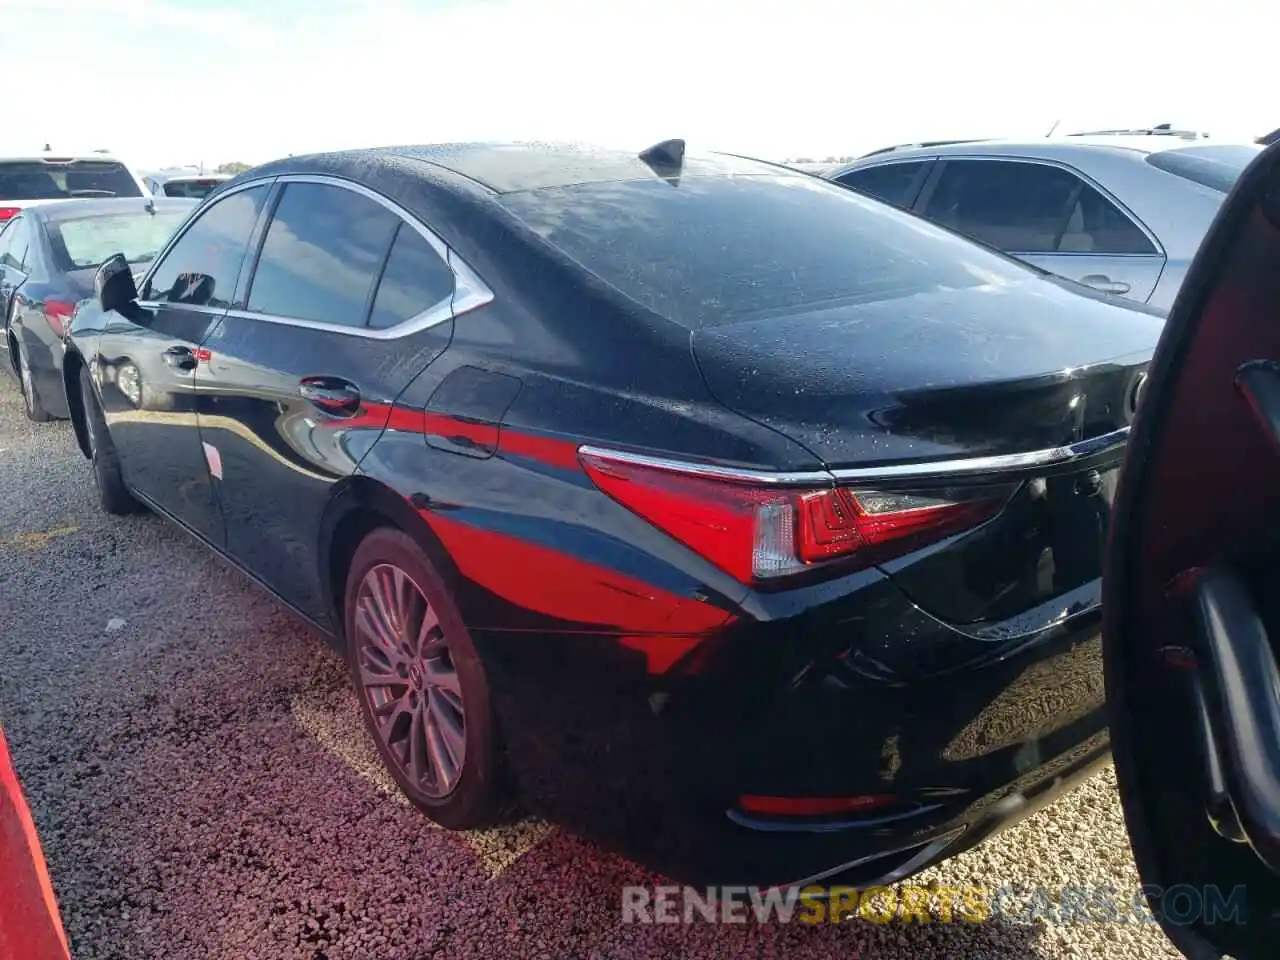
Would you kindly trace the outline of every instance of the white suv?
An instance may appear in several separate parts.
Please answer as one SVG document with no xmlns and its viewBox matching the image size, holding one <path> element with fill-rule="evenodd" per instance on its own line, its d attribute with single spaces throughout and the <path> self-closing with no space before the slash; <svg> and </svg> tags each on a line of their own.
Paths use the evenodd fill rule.
<svg viewBox="0 0 1280 960">
<path fill-rule="evenodd" d="M 60 154 L 45 151 L 28 156 L 0 156 L 0 223 L 7 222 L 31 201 L 51 201 L 98 197 L 144 197 L 150 194 L 136 174 L 121 161 L 108 153 Z"/>
</svg>

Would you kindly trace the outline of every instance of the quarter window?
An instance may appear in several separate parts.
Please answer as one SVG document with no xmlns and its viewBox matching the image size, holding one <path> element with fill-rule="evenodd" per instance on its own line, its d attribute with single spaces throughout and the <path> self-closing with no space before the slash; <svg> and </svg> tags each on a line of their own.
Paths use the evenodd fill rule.
<svg viewBox="0 0 1280 960">
<path fill-rule="evenodd" d="M 4 241 L 2 260 L 3 265 L 19 271 L 23 271 L 29 246 L 27 219 L 19 217 L 12 220 L 3 235 Z"/>
<path fill-rule="evenodd" d="M 249 238 L 257 221 L 267 194 L 267 185 L 262 185 L 237 192 L 217 201 L 192 224 L 152 271 L 141 293 L 141 299 L 194 306 L 229 307 L 234 294 Z"/>
<path fill-rule="evenodd" d="M 838 178 L 837 182 L 870 196 L 904 208 L 909 207 L 914 201 L 924 177 L 933 161 L 887 163 L 855 170 Z"/>
<path fill-rule="evenodd" d="M 365 325 L 374 288 L 401 219 L 395 213 L 366 196 L 341 187 L 310 183 L 287 183 L 268 229 L 250 289 L 248 309 L 258 313 L 322 323 L 359 327 Z"/>
<path fill-rule="evenodd" d="M 1112 255 L 1150 255 L 1158 252 L 1149 238 L 1131 219 L 1098 191 L 1085 184 L 1073 207 L 1058 245 L 1058 252 L 1079 252 Z"/>
<path fill-rule="evenodd" d="M 402 322 L 451 297 L 454 291 L 454 276 L 450 268 L 428 241 L 407 223 L 401 222 L 376 293 L 368 325 L 374 328 L 387 328 Z"/>
</svg>

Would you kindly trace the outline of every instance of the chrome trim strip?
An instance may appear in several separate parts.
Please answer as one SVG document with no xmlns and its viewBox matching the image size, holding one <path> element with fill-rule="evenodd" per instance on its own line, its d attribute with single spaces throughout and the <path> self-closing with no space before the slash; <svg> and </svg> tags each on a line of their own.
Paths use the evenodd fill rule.
<svg viewBox="0 0 1280 960">
<path fill-rule="evenodd" d="M 239 309 L 217 308 L 184 304 L 161 304 L 154 301 L 139 301 L 139 305 L 153 308 L 167 306 L 246 319 L 316 330 L 378 341 L 390 341 L 421 332 L 451 319 L 455 319 L 493 301 L 494 293 L 467 263 L 427 227 L 401 206 L 363 185 L 338 177 L 307 174 L 284 174 L 246 182 L 219 195 L 224 197 L 255 186 L 279 183 L 306 183 L 331 186 L 352 191 L 378 203 L 409 225 L 428 242 L 450 269 L 454 277 L 454 292 L 418 314 L 390 327 L 380 329 L 346 326 Z M 179 233 L 153 262 L 153 268 L 180 237 Z M 191 225 L 189 220 L 182 233 Z"/>
<path fill-rule="evenodd" d="M 1123 446 L 1127 440 L 1131 428 L 1127 426 L 1107 434 L 1070 444 L 1026 453 L 1001 455 L 861 468 L 845 468 L 832 471 L 837 481 L 869 481 L 962 476 L 1004 472 L 1059 465 L 1101 454 Z"/>
<path fill-rule="evenodd" d="M 617 462 L 656 469 L 697 475 L 713 479 L 735 482 L 782 486 L 816 486 L 830 485 L 833 479 L 831 474 L 824 470 L 784 473 L 753 470 L 674 460 L 586 445 L 581 445 L 578 451 L 580 455 L 595 456 Z"/>
<path fill-rule="evenodd" d="M 794 472 L 774 472 L 681 461 L 587 445 L 579 446 L 579 454 L 598 457 L 626 464 L 697 475 L 711 479 L 782 487 L 793 486 L 818 486 L 845 481 L 866 482 L 979 475 L 1054 466 L 1101 454 L 1123 446 L 1131 429 L 1126 426 L 1110 433 L 1071 444 L 1024 453 L 864 467 Z"/>
<path fill-rule="evenodd" d="M 919 852 L 897 867 L 864 885 L 861 889 L 868 889 L 873 886 L 887 886 L 915 872 L 932 860 L 943 850 L 950 845 L 964 832 L 964 828 L 951 830 L 924 844 L 914 844 L 858 858 L 804 878 L 778 885 L 778 889 L 800 888 L 819 884 L 823 880 L 875 861 L 895 856 L 919 848 Z"/>
<path fill-rule="evenodd" d="M 828 821 L 807 823 L 799 822 L 768 821 L 750 817 L 732 808 L 726 810 L 727 818 L 739 826 L 759 832 L 774 833 L 833 833 L 877 827 L 911 818 L 941 809 L 940 803 L 914 807 L 906 811 L 863 820 L 847 821 Z"/>
</svg>

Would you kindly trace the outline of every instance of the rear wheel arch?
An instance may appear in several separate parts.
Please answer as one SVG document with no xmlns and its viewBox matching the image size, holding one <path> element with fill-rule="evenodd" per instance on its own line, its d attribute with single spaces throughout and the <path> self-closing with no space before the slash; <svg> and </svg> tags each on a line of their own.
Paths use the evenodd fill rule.
<svg viewBox="0 0 1280 960">
<path fill-rule="evenodd" d="M 396 529 L 411 537 L 444 580 L 458 607 L 463 608 L 458 588 L 462 581 L 459 571 L 441 542 L 409 501 L 382 482 L 363 476 L 356 476 L 344 481 L 331 500 L 320 525 L 319 550 L 325 600 L 335 635 L 344 649 L 346 644 L 343 607 L 348 572 L 356 551 L 367 536 L 378 528 Z"/>
<path fill-rule="evenodd" d="M 72 422 L 78 447 L 87 459 L 91 457 L 87 432 L 88 428 L 80 384 L 80 370 L 86 366 L 80 353 L 75 350 L 68 350 L 64 357 L 62 374 L 64 387 L 70 418 Z"/>
</svg>

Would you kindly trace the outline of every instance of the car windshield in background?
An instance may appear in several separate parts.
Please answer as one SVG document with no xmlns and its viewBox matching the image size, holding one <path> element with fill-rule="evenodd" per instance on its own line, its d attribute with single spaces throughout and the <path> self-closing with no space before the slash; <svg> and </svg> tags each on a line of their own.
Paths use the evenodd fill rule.
<svg viewBox="0 0 1280 960">
<path fill-rule="evenodd" d="M 953 289 L 1019 282 L 1038 273 L 924 221 L 833 184 L 798 175 L 772 174 L 594 183 L 505 194 L 500 200 L 535 231 L 591 272 L 655 313 L 693 329 L 763 315 L 848 303 L 870 302 Z"/>
<path fill-rule="evenodd" d="M 31 161 L 0 161 L 0 198 L 10 200 L 65 199 L 79 197 L 139 197 L 143 195 L 139 186 L 127 169 L 119 162 L 91 160 L 63 162 Z"/>
<path fill-rule="evenodd" d="M 180 198 L 202 199 L 225 181 L 217 179 L 193 179 L 191 180 L 172 180 L 163 184 L 163 191 L 166 196 Z"/>
<path fill-rule="evenodd" d="M 1198 146 L 1155 152 L 1146 157 L 1147 162 L 1157 168 L 1225 194 L 1229 192 L 1242 172 L 1261 152 L 1261 146 L 1245 145 L 1214 145 L 1210 146 Z"/>
<path fill-rule="evenodd" d="M 130 263 L 143 263 L 152 260 L 188 215 L 188 211 L 160 211 L 150 214 L 140 210 L 136 213 L 103 214 L 76 219 L 51 222 L 48 227 L 49 238 L 59 269 L 66 271 L 95 267 L 116 253 L 123 253 Z"/>
</svg>

